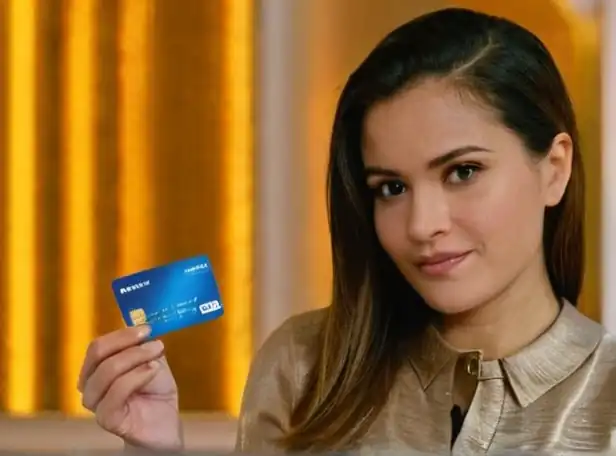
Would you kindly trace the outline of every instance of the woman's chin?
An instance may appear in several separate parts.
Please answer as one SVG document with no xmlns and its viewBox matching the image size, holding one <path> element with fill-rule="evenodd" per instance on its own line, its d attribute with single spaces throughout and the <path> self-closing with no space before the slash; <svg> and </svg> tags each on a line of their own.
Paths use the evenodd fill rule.
<svg viewBox="0 0 616 456">
<path fill-rule="evenodd" d="M 467 313 L 481 306 L 482 300 L 475 296 L 460 296 L 460 293 L 455 293 L 450 296 L 439 294 L 436 296 L 432 296 L 429 294 L 424 295 L 424 300 L 429 307 L 438 312 L 444 315 L 454 315 Z"/>
</svg>

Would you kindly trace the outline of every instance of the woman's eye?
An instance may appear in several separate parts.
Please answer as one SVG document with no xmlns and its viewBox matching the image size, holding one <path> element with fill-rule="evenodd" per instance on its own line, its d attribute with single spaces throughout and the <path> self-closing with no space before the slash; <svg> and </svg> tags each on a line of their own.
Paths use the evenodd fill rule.
<svg viewBox="0 0 616 456">
<path fill-rule="evenodd" d="M 375 188 L 375 193 L 377 197 L 386 198 L 392 197 L 404 193 L 406 190 L 406 186 L 402 182 L 398 181 L 391 181 L 382 183 Z"/>
<path fill-rule="evenodd" d="M 469 181 L 480 168 L 476 165 L 467 164 L 463 165 L 459 165 L 454 167 L 447 177 L 447 182 L 454 184 L 463 183 Z"/>
</svg>

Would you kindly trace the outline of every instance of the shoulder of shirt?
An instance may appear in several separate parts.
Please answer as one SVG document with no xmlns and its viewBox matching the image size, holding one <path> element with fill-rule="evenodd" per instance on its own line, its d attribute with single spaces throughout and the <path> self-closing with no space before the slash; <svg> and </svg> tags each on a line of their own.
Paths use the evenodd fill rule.
<svg viewBox="0 0 616 456">
<path fill-rule="evenodd" d="M 274 353 L 282 351 L 292 351 L 295 359 L 299 360 L 305 357 L 311 357 L 315 351 L 319 334 L 328 312 L 329 307 L 326 307 L 297 314 L 289 317 L 268 336 L 259 351 L 262 353 Z"/>
<path fill-rule="evenodd" d="M 294 405 L 305 386 L 310 371 L 316 359 L 319 333 L 328 311 L 328 307 L 306 312 L 289 317 L 268 336 L 265 341 L 257 351 L 252 361 L 245 393 L 247 410 L 256 401 L 255 397 L 262 395 L 265 390 L 277 390 L 281 400 Z"/>
<path fill-rule="evenodd" d="M 616 334 L 615 334 L 604 329 L 603 334 L 599 343 L 598 348 L 599 349 L 603 350 L 614 358 L 616 364 Z"/>
<path fill-rule="evenodd" d="M 326 307 L 308 311 L 294 315 L 286 319 L 285 321 L 277 330 L 283 333 L 290 333 L 293 343 L 301 345 L 307 344 L 312 345 L 317 337 L 324 323 L 330 308 Z"/>
<path fill-rule="evenodd" d="M 308 371 L 315 358 L 318 345 L 318 337 L 329 308 L 324 308 L 313 310 L 290 316 L 268 336 L 258 350 L 253 361 L 253 369 L 261 371 L 275 371 L 286 376 L 291 375 L 300 377 Z"/>
<path fill-rule="evenodd" d="M 592 357 L 594 360 L 599 371 L 609 372 L 611 376 L 616 376 L 616 334 L 610 332 L 604 327 L 598 323 L 596 325 L 601 327 L 602 334 Z"/>
</svg>

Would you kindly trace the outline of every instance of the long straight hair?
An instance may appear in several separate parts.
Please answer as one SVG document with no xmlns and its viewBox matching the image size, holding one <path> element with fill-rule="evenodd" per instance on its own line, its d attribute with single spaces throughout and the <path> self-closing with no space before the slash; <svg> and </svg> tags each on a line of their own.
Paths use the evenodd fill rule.
<svg viewBox="0 0 616 456">
<path fill-rule="evenodd" d="M 426 78 L 449 78 L 459 90 L 480 100 L 496 112 L 502 123 L 519 136 L 530 154 L 538 158 L 546 156 L 554 138 L 559 132 L 567 132 L 573 140 L 572 174 L 561 203 L 545 211 L 543 246 L 547 270 L 554 293 L 576 305 L 583 277 L 583 257 L 584 179 L 574 112 L 564 83 L 549 52 L 537 37 L 523 28 L 507 20 L 464 9 L 451 8 L 424 15 L 401 26 L 385 37 L 349 78 L 338 103 L 332 132 L 328 176 L 328 202 L 333 258 L 333 295 L 319 339 L 318 358 L 311 372 L 307 386 L 291 417 L 291 430 L 281 443 L 287 450 L 336 450 L 352 446 L 368 428 L 385 404 L 402 362 L 407 354 L 409 340 L 425 328 L 434 313 L 399 272 L 381 246 L 375 233 L 372 197 L 366 186 L 361 151 L 364 122 L 367 113 L 375 104 L 393 98 L 402 91 Z"/>
</svg>

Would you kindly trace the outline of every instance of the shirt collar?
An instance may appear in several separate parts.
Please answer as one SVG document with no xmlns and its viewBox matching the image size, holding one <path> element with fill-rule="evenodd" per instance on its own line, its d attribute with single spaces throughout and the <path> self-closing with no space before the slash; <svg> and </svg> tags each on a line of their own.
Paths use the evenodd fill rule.
<svg viewBox="0 0 616 456">
<path fill-rule="evenodd" d="M 424 390 L 428 388 L 441 371 L 454 360 L 464 356 L 468 358 L 468 362 L 477 361 L 477 375 L 479 380 L 496 372 L 503 372 L 516 398 L 522 407 L 528 406 L 577 370 L 581 365 L 595 350 L 604 334 L 602 326 L 586 317 L 572 305 L 565 301 L 558 316 L 552 325 L 537 339 L 514 355 L 495 361 L 481 361 L 481 352 L 477 350 L 457 350 L 443 340 L 436 328 L 430 325 L 416 342 L 411 353 L 411 363 Z"/>
<path fill-rule="evenodd" d="M 591 320 L 585 316 L 569 303 L 565 302 L 558 317 L 551 327 L 537 339 L 523 350 L 502 360 L 503 369 L 521 406 L 526 407 L 575 372 L 595 350 L 604 335 L 604 331 L 601 325 Z"/>
</svg>

